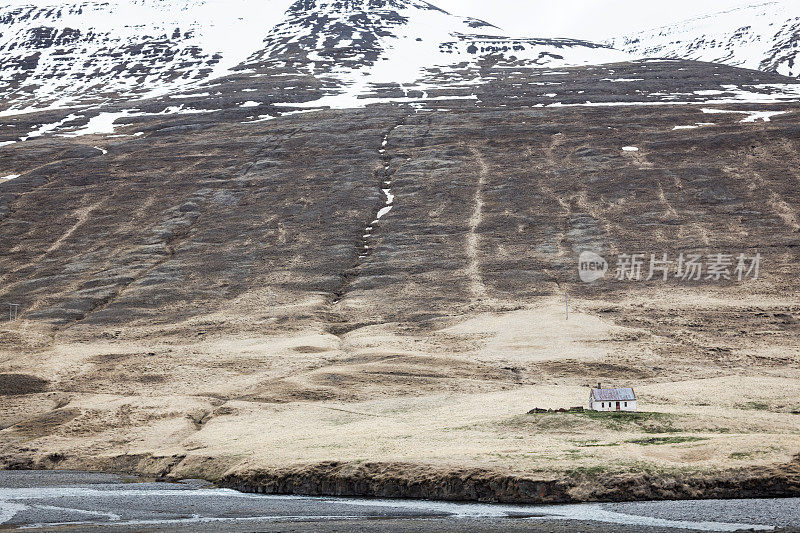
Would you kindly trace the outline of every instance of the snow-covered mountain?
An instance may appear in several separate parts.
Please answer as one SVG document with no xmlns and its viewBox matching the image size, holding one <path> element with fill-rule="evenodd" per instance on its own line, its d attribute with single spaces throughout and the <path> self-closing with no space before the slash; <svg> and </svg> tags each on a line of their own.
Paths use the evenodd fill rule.
<svg viewBox="0 0 800 533">
<path fill-rule="evenodd" d="M 649 57 L 666 57 L 716 62 L 753 69 L 775 72 L 790 76 L 800 76 L 800 2 L 796 0 L 774 0 L 737 8 L 692 19 L 676 24 L 613 39 L 608 44 L 634 54 Z"/>
<path fill-rule="evenodd" d="M 373 81 L 415 82 L 425 69 L 474 63 L 487 58 L 503 61 L 516 61 L 544 66 L 556 66 L 611 62 L 628 59 L 624 54 L 603 45 L 568 39 L 513 39 L 506 37 L 501 29 L 481 20 L 454 16 L 426 2 L 418 0 L 299 0 L 289 8 L 283 21 L 272 29 L 265 39 L 266 46 L 254 56 L 254 60 L 271 59 L 282 63 L 287 61 L 310 67 L 315 74 L 348 74 L 354 71 L 370 76 Z"/>
<path fill-rule="evenodd" d="M 604 63 L 626 60 L 627 55 L 604 45 L 565 39 L 510 39 L 498 28 L 484 21 L 454 16 L 422 0 L 184 0 L 49 0 L 47 5 L 24 0 L 7 0 L 0 8 L 0 110 L 48 106 L 53 107 L 166 94 L 190 88 L 234 70 L 241 72 L 257 67 L 262 74 L 270 69 L 288 69 L 318 76 L 328 76 L 350 87 L 387 82 L 411 83 L 425 76 L 428 69 L 475 65 L 484 60 L 518 62 L 542 67 Z"/>
<path fill-rule="evenodd" d="M 258 49 L 268 28 L 279 21 L 290 0 L 256 2 L 249 0 L 227 0 L 220 2 L 197 0 L 102 0 L 30 2 L 17 0 L 0 8 L 0 102 L 13 105 L 57 106 L 117 97 L 166 93 L 224 73 Z"/>
</svg>

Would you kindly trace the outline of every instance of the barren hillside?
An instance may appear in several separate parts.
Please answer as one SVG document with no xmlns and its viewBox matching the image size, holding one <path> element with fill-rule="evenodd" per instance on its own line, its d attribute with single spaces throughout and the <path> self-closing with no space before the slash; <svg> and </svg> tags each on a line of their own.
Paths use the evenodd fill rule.
<svg viewBox="0 0 800 533">
<path fill-rule="evenodd" d="M 84 107 L 6 112 L 0 125 L 0 302 L 20 304 L 19 320 L 0 322 L 0 465 L 128 470 L 213 478 L 335 462 L 346 465 L 408 465 L 447 473 L 465 468 L 548 480 L 565 472 L 724 476 L 729 468 L 783 468 L 800 450 L 800 356 L 797 270 L 800 240 L 800 83 L 780 75 L 692 61 L 637 61 L 544 69 L 524 59 L 488 57 L 446 68 L 429 68 L 416 88 L 389 82 L 359 88 L 256 56 L 245 70 L 174 95 Z M 614 280 L 614 259 L 624 254 L 761 256 L 760 275 L 716 279 Z M 530 409 L 586 405 L 590 383 L 635 387 L 643 415 L 618 420 L 586 414 L 526 415 Z M 587 285 L 578 276 L 579 254 L 593 250 L 611 262 L 607 278 Z M 603 496 L 582 485 L 572 494 L 577 500 Z"/>
</svg>

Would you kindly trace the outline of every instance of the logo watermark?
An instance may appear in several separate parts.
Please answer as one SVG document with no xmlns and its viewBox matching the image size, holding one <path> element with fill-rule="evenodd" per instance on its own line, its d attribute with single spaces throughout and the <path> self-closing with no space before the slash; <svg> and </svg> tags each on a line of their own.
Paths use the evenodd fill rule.
<svg viewBox="0 0 800 533">
<path fill-rule="evenodd" d="M 741 282 L 747 279 L 758 280 L 763 262 L 760 252 L 750 255 L 743 253 L 683 254 L 671 256 L 667 253 L 637 253 L 631 254 L 623 253 L 616 256 L 613 280 L 618 282 L 663 281 L 675 280 L 687 282 L 719 282 L 728 281 Z M 579 278 L 585 283 L 591 283 L 605 278 L 610 269 L 607 260 L 595 252 L 585 251 L 579 256 Z"/>
<path fill-rule="evenodd" d="M 579 275 L 581 280 L 585 283 L 591 283 L 605 277 L 608 270 L 608 263 L 603 257 L 593 252 L 586 251 L 581 253 L 579 259 Z"/>
</svg>

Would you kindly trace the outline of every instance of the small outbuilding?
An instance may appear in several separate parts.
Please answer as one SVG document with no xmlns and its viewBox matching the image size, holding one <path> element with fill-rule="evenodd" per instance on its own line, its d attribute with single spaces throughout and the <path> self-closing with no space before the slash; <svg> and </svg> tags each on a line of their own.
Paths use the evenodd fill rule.
<svg viewBox="0 0 800 533">
<path fill-rule="evenodd" d="M 637 410 L 637 398 L 632 388 L 603 388 L 599 383 L 598 387 L 591 390 L 590 397 L 590 409 L 596 411 L 628 411 L 632 412 Z"/>
</svg>

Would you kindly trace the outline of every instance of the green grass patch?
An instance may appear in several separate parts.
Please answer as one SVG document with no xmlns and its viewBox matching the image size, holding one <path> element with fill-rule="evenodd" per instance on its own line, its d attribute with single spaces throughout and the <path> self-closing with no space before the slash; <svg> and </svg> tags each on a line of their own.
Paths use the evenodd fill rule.
<svg viewBox="0 0 800 533">
<path fill-rule="evenodd" d="M 599 422 L 609 429 L 620 431 L 629 430 L 633 427 L 637 427 L 645 433 L 670 433 L 682 431 L 675 427 L 676 416 L 668 413 L 646 412 L 609 412 L 587 411 L 580 415 Z"/>
<path fill-rule="evenodd" d="M 567 474 L 572 477 L 581 476 L 595 476 L 607 473 L 613 471 L 608 468 L 603 466 L 591 466 L 589 467 L 577 467 L 567 470 Z"/>
<path fill-rule="evenodd" d="M 762 402 L 751 401 L 746 403 L 735 406 L 740 409 L 747 410 L 770 411 L 771 408 L 770 405 Z"/>
<path fill-rule="evenodd" d="M 739 460 L 752 459 L 756 457 L 761 456 L 767 455 L 771 453 L 779 452 L 781 448 L 774 446 L 770 446 L 769 448 L 762 450 L 757 450 L 746 452 L 734 452 L 727 456 L 731 459 Z"/>
<path fill-rule="evenodd" d="M 729 459 L 739 460 L 750 459 L 754 457 L 755 456 L 755 452 L 735 452 L 728 455 Z"/>
<path fill-rule="evenodd" d="M 591 447 L 615 447 L 621 444 L 617 442 L 602 442 L 595 440 L 588 440 L 584 441 L 572 441 L 575 446 L 584 448 Z"/>
<path fill-rule="evenodd" d="M 593 429 L 608 429 L 614 431 L 621 431 L 651 433 L 676 433 L 685 430 L 675 425 L 680 421 L 680 417 L 674 414 L 651 412 L 600 412 L 587 410 L 583 412 L 558 412 L 536 413 L 517 416 L 502 422 L 503 426 L 529 430 L 561 432 L 580 432 L 584 433 Z"/>
<path fill-rule="evenodd" d="M 600 465 L 584 466 L 575 466 L 564 470 L 564 475 L 572 477 L 597 477 L 604 474 L 620 474 L 624 473 L 641 474 L 651 474 L 661 476 L 681 476 L 696 475 L 709 472 L 709 470 L 703 469 L 688 465 L 680 466 L 668 466 L 642 461 L 629 461 L 621 460 Z"/>
<path fill-rule="evenodd" d="M 689 436 L 684 437 L 678 436 L 669 436 L 667 437 L 654 437 L 629 440 L 625 442 L 644 446 L 657 445 L 678 444 L 710 440 L 708 438 Z"/>
</svg>

